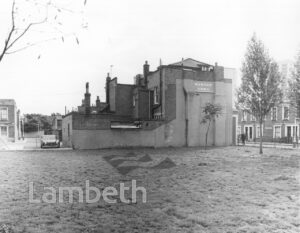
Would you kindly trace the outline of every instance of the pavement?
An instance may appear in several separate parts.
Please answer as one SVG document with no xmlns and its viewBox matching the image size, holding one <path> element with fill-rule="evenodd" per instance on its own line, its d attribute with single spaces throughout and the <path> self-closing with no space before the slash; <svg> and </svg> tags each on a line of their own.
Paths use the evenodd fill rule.
<svg viewBox="0 0 300 233">
<path fill-rule="evenodd" d="M 293 144 L 277 143 L 263 142 L 263 148 L 270 148 L 287 149 L 296 150 L 300 150 L 300 144 L 294 146 Z M 246 142 L 245 146 L 254 147 L 259 147 L 260 145 L 260 143 L 258 142 Z M 240 146 L 244 146 L 241 144 L 237 145 Z"/>
<path fill-rule="evenodd" d="M 41 148 L 41 142 L 39 138 L 26 138 L 23 140 L 19 140 L 15 142 L 0 141 L 0 151 L 25 151 L 38 150 L 36 151 L 43 150 L 70 150 L 73 148 L 62 148 L 64 147 L 56 148 Z"/>
</svg>

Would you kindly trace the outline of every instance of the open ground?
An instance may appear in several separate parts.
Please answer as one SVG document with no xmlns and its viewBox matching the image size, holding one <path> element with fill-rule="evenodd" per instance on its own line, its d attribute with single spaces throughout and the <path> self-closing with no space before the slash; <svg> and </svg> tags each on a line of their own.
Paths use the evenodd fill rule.
<svg viewBox="0 0 300 233">
<path fill-rule="evenodd" d="M 263 155 L 258 155 L 258 148 L 242 147 L 228 147 L 205 150 L 199 148 L 131 149 L 80 151 L 32 151 L 0 152 L 0 232 L 161 232 L 224 232 L 228 233 L 243 232 L 300 232 L 299 210 L 300 206 L 300 154 L 298 150 L 285 150 L 268 148 Z M 43 192 L 43 187 L 85 187 L 85 181 L 89 180 L 91 185 L 102 189 L 109 186 L 118 188 L 120 183 L 130 186 L 132 179 L 137 180 L 137 185 L 145 187 L 147 191 L 147 203 L 142 203 L 140 194 L 136 203 L 124 204 L 116 196 L 117 204 L 111 204 L 101 201 L 92 204 L 84 203 L 56 203 L 52 204 L 42 203 L 38 204 L 30 203 L 28 199 L 29 182 L 33 182 L 35 186 L 35 193 L 38 198 Z"/>
</svg>

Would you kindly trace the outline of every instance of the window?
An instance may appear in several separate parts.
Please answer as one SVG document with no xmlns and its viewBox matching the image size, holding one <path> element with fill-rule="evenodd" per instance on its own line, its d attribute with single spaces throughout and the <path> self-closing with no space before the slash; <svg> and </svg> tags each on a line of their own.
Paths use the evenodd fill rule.
<svg viewBox="0 0 300 233">
<path fill-rule="evenodd" d="M 292 137 L 299 137 L 299 126 L 297 125 L 292 124 L 290 125 L 285 125 L 285 131 L 284 136 L 287 137 L 291 138 Z"/>
<path fill-rule="evenodd" d="M 247 113 L 248 112 L 244 111 L 242 113 L 242 121 L 246 121 L 247 119 Z"/>
<path fill-rule="evenodd" d="M 62 120 L 57 120 L 57 127 L 60 128 L 62 127 Z"/>
<path fill-rule="evenodd" d="M 237 129 L 237 135 L 240 135 L 241 133 L 241 126 L 238 126 Z"/>
<path fill-rule="evenodd" d="M 289 107 L 288 106 L 284 106 L 283 109 L 283 118 L 284 120 L 288 120 L 289 118 Z"/>
<path fill-rule="evenodd" d="M 155 87 L 154 90 L 154 104 L 158 104 L 159 102 L 159 94 L 158 87 Z"/>
<path fill-rule="evenodd" d="M 6 108 L 0 108 L 0 120 L 8 120 L 8 109 Z"/>
<path fill-rule="evenodd" d="M 299 137 L 299 131 L 298 127 L 300 126 L 297 125 L 295 126 L 293 126 L 293 137 Z"/>
<path fill-rule="evenodd" d="M 256 117 L 254 115 L 250 115 L 250 121 L 256 121 Z"/>
<path fill-rule="evenodd" d="M 274 126 L 273 131 L 273 138 L 281 138 L 281 126 Z"/>
<path fill-rule="evenodd" d="M 246 140 L 252 140 L 253 138 L 253 132 L 254 134 L 253 130 L 253 126 L 249 125 L 245 125 L 244 128 L 244 133 L 246 136 Z"/>
<path fill-rule="evenodd" d="M 271 113 L 271 120 L 272 120 L 276 121 L 277 119 L 277 107 L 273 107 Z"/>
<path fill-rule="evenodd" d="M 260 138 L 260 126 L 257 126 L 256 129 L 256 138 Z M 263 135 L 263 131 L 264 127 L 262 125 L 262 137 Z"/>
</svg>

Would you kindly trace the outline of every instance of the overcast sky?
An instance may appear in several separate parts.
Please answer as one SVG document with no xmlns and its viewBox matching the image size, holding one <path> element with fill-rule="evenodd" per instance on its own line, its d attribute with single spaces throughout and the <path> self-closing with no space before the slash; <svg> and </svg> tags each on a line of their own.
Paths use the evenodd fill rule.
<svg viewBox="0 0 300 233">
<path fill-rule="evenodd" d="M 88 29 L 78 31 L 79 46 L 73 37 L 67 37 L 64 44 L 59 40 L 33 47 L 22 52 L 6 56 L 0 64 L 0 98 L 14 98 L 22 113 L 37 113 L 50 114 L 54 112 L 64 113 L 64 107 L 71 109 L 81 104 L 85 89 L 85 82 L 90 82 L 90 87 L 93 103 L 99 94 L 101 101 L 105 100 L 104 84 L 106 75 L 110 70 L 110 66 L 113 65 L 112 73 L 122 83 L 132 83 L 135 75 L 142 72 L 142 66 L 145 60 L 149 62 L 151 71 L 156 69 L 161 58 L 164 65 L 186 58 L 193 58 L 197 60 L 212 64 L 216 62 L 220 65 L 240 69 L 248 41 L 254 32 L 264 42 L 272 57 L 278 61 L 287 59 L 293 60 L 300 45 L 300 0 L 251 0 L 245 1 L 203 0 L 148 0 L 88 0 L 84 11 L 84 19 L 88 24 Z M 9 15 L 11 0 L 1 0 L 0 7 L 0 43 L 1 49 L 10 24 Z M 72 27 L 76 28 L 82 16 L 75 16 Z M 33 33 L 25 39 L 32 41 L 37 36 Z M 84 2 L 78 0 L 72 2 Z"/>
</svg>

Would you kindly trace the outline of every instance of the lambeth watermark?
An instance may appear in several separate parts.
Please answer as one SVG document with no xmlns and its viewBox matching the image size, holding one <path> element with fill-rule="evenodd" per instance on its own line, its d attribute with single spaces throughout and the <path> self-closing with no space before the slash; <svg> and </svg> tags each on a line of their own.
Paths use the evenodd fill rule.
<svg viewBox="0 0 300 233">
<path fill-rule="evenodd" d="M 86 179 L 85 184 L 85 190 L 81 187 L 60 187 L 56 188 L 52 187 L 43 187 L 43 192 L 40 198 L 37 198 L 35 191 L 34 183 L 29 181 L 29 203 L 47 203 L 51 204 L 56 203 L 64 203 L 68 200 L 68 203 L 96 203 L 100 201 L 101 196 L 106 203 L 114 204 L 119 201 L 128 204 L 137 202 L 137 194 L 139 191 L 142 195 L 142 203 L 146 203 L 147 193 L 145 187 L 136 187 L 136 180 L 131 180 L 131 186 L 126 187 L 124 183 L 120 183 L 120 189 L 110 186 L 104 188 L 102 192 L 99 188 L 90 186 L 90 181 Z"/>
</svg>

